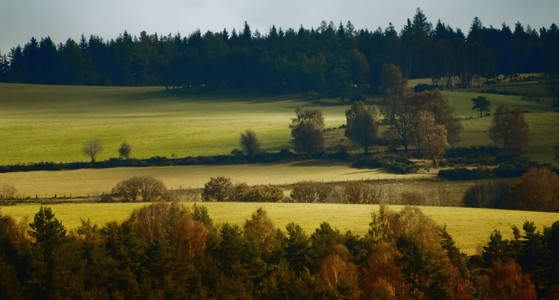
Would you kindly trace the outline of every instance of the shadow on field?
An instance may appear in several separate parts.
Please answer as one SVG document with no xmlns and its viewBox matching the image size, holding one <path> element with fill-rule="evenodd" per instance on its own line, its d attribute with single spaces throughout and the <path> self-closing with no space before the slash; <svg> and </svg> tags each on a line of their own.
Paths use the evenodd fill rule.
<svg viewBox="0 0 559 300">
<path fill-rule="evenodd" d="M 345 164 L 343 163 L 338 161 L 332 160 L 308 160 L 304 161 L 298 162 L 292 164 L 292 166 L 299 167 L 304 167 L 323 166 L 337 166 Z"/>
</svg>

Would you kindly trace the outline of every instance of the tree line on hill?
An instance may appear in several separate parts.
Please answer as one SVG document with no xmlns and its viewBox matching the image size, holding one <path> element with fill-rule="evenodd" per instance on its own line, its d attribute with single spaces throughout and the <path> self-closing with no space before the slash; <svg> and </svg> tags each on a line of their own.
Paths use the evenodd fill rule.
<svg viewBox="0 0 559 300">
<path fill-rule="evenodd" d="M 196 205 L 188 208 L 175 202 L 171 204 L 158 202 L 135 210 L 123 223 L 110 222 L 100 227 L 87 220 L 74 230 L 66 229 L 49 207 L 42 207 L 30 223 L 26 218 L 18 223 L 11 216 L 0 216 L 0 298 L 5 299 L 310 299 L 518 299 L 554 298 L 559 296 L 559 277 L 555 276 L 559 269 L 559 222 L 539 232 L 530 221 L 523 225 L 524 234 L 514 227 L 514 240 L 505 240 L 497 230 L 491 235 L 490 242 L 479 254 L 469 257 L 460 251 L 445 227 L 440 227 L 417 208 L 407 207 L 396 213 L 384 207 L 372 213 L 368 232 L 363 238 L 350 232 L 343 233 L 325 222 L 309 235 L 298 224 L 290 223 L 283 230 L 276 227 L 263 209 L 258 209 L 240 226 L 227 223 L 214 225 L 205 207 Z"/>
<path fill-rule="evenodd" d="M 491 77 L 500 74 L 547 72 L 554 97 L 558 94 L 559 70 L 559 30 L 556 24 L 537 30 L 517 22 L 512 29 L 504 23 L 501 28 L 485 27 L 479 18 L 474 19 L 467 34 L 439 21 L 433 26 L 419 8 L 413 18 L 408 19 L 401 32 L 397 32 L 392 24 L 376 30 L 357 29 L 348 21 L 346 25 L 323 22 L 316 28 L 282 29 L 274 26 L 266 33 L 254 32 L 246 22 L 242 31 L 202 32 L 196 31 L 187 36 L 148 34 L 142 31 L 138 37 L 125 32 L 116 39 L 106 40 L 98 36 L 82 37 L 78 42 L 71 39 L 57 45 L 49 37 L 33 38 L 23 46 L 16 46 L 6 55 L 0 56 L 0 81 L 11 82 L 53 84 L 108 85 L 128 86 L 161 85 L 168 87 L 204 87 L 214 89 L 255 89 L 274 92 L 316 92 L 322 95 L 348 98 L 354 96 L 355 87 L 374 92 L 381 82 L 381 68 L 383 64 L 394 64 L 400 66 L 406 78 L 432 78 L 435 84 L 442 87 L 469 86 L 480 76 Z M 453 82 L 455 75 L 462 79 L 458 83 Z"/>
</svg>

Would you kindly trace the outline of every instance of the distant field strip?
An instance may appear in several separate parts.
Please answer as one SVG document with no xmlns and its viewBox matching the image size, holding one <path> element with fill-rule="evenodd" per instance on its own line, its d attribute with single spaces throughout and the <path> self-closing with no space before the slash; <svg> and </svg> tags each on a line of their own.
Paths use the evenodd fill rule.
<svg viewBox="0 0 559 300">
<path fill-rule="evenodd" d="M 284 230 L 286 225 L 291 222 L 299 224 L 310 235 L 317 229 L 322 222 L 326 221 L 336 228 L 343 232 L 350 230 L 355 234 L 362 236 L 368 233 L 368 225 L 371 220 L 371 212 L 378 211 L 378 205 L 319 204 L 257 203 L 226 203 L 204 202 L 198 204 L 207 207 L 214 224 L 221 224 L 225 222 L 241 225 L 246 221 L 257 208 L 262 207 L 267 211 L 277 228 Z M 512 238 L 511 225 L 521 228 L 525 220 L 534 221 L 539 230 L 559 220 L 559 213 L 549 213 L 449 207 L 420 207 L 425 214 L 433 219 L 441 226 L 446 224 L 449 232 L 457 243 L 461 250 L 471 255 L 476 253 L 477 249 L 489 241 L 489 236 L 495 229 L 500 230 L 505 238 Z M 133 203 L 129 204 L 117 203 L 115 204 L 64 204 L 51 206 L 56 215 L 67 228 L 75 228 L 81 224 L 80 219 L 89 219 L 95 224 L 102 225 L 111 221 L 121 221 L 128 217 L 134 209 L 147 205 L 143 203 Z M 1 207 L 0 213 L 13 216 L 19 219 L 27 216 L 30 221 L 39 208 L 39 204 Z M 390 210 L 399 211 L 403 206 L 390 206 Z"/>
<path fill-rule="evenodd" d="M 13 184 L 17 190 L 19 195 L 25 197 L 53 197 L 56 193 L 57 197 L 84 196 L 103 192 L 107 193 L 120 181 L 131 177 L 148 175 L 162 180 L 167 187 L 172 189 L 187 188 L 203 188 L 204 184 L 212 177 L 222 176 L 229 177 L 236 183 L 245 182 L 250 185 L 265 184 L 285 185 L 307 180 L 330 182 L 336 182 L 350 180 L 407 179 L 430 178 L 434 175 L 420 174 L 397 175 L 383 173 L 377 169 L 358 169 L 350 168 L 347 163 L 333 161 L 329 162 L 319 161 L 304 161 L 287 163 L 232 165 L 206 165 L 161 167 L 131 168 L 87 169 L 61 171 L 43 171 L 4 173 L 0 174 L 0 184 Z"/>
</svg>

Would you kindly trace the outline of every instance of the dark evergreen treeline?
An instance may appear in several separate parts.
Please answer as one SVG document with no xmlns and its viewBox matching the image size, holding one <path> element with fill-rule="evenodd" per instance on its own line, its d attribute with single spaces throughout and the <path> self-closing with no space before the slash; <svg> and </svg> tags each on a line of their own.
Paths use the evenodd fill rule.
<svg viewBox="0 0 559 300">
<path fill-rule="evenodd" d="M 349 21 L 346 25 L 322 22 L 318 28 L 284 29 L 273 27 L 265 34 L 253 31 L 246 22 L 242 31 L 195 32 L 184 38 L 181 34 L 163 36 L 142 32 L 138 38 L 125 32 L 114 40 L 104 40 L 98 36 L 83 37 L 77 42 L 71 39 L 57 45 L 48 37 L 39 40 L 32 38 L 26 45 L 13 48 L 1 61 L 1 81 L 28 83 L 98 85 L 164 85 L 168 87 L 203 87 L 215 89 L 258 89 L 266 91 L 305 92 L 311 91 L 333 96 L 352 96 L 352 86 L 375 91 L 379 84 L 382 64 L 391 63 L 400 66 L 405 77 L 461 78 L 460 82 L 434 82 L 441 86 L 456 84 L 468 87 L 477 76 L 489 77 L 499 74 L 537 72 L 558 73 L 559 31 L 556 25 L 536 30 L 518 23 L 512 29 L 503 23 L 502 28 L 485 27 L 478 18 L 474 19 L 467 35 L 460 30 L 439 22 L 433 27 L 419 8 L 413 19 L 409 19 L 401 32 L 397 32 L 391 24 L 383 30 L 355 29 Z"/>
<path fill-rule="evenodd" d="M 555 299 L 559 294 L 559 242 L 559 222 L 540 233 L 530 222 L 525 222 L 523 236 L 516 228 L 513 241 L 504 240 L 499 232 L 495 232 L 482 254 L 469 257 L 459 251 L 446 229 L 437 226 L 417 208 L 408 207 L 397 213 L 382 207 L 373 213 L 368 233 L 363 237 L 341 232 L 324 222 L 310 236 L 296 223 L 287 224 L 285 231 L 276 228 L 263 209 L 259 209 L 241 226 L 228 224 L 214 225 L 205 208 L 195 205 L 190 209 L 176 203 L 170 204 L 159 202 L 136 210 L 122 223 L 111 222 L 99 227 L 85 220 L 76 230 L 68 231 L 48 207 L 42 207 L 32 220 L 24 220 L 19 223 L 9 216 L 0 216 L 0 298 L 5 299 L 473 299 Z"/>
</svg>

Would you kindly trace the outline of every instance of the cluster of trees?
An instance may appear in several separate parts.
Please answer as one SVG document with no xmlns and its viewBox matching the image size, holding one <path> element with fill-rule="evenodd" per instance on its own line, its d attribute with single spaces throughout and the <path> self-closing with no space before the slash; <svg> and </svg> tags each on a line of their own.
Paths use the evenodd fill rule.
<svg viewBox="0 0 559 300">
<path fill-rule="evenodd" d="M 447 98 L 442 95 L 439 90 L 417 92 L 408 88 L 407 79 L 403 76 L 399 67 L 389 64 L 382 67 L 382 82 L 380 89 L 384 95 L 381 111 L 384 121 L 391 126 L 385 133 L 387 137 L 396 136 L 404 146 L 404 149 L 407 153 L 409 144 L 415 144 L 416 148 L 424 157 L 432 159 L 436 166 L 436 160 L 444 155 L 445 149 L 457 143 L 460 139 L 460 133 L 462 129 L 459 119 L 455 116 Z"/>
<path fill-rule="evenodd" d="M 0 57 L 0 81 L 57 84 L 108 85 L 164 85 L 168 87 L 206 87 L 214 89 L 249 88 L 270 91 L 301 92 L 312 91 L 331 96 L 351 97 L 353 86 L 374 91 L 381 82 L 380 73 L 383 64 L 400 65 L 405 76 L 411 78 L 431 77 L 439 86 L 451 86 L 455 84 L 454 76 L 460 76 L 460 86 L 469 86 L 475 77 L 517 73 L 547 72 L 551 82 L 558 82 L 559 60 L 556 54 L 559 48 L 559 30 L 555 24 L 538 30 L 516 23 L 512 29 L 504 23 L 502 28 L 485 27 L 479 19 L 475 17 L 467 34 L 440 22 L 433 26 L 418 8 L 413 18 L 408 19 L 400 33 L 392 25 L 372 31 L 365 29 L 358 30 L 348 21 L 346 25 L 323 22 L 317 28 L 281 29 L 274 26 L 266 33 L 254 32 L 246 22 L 242 31 L 203 32 L 197 31 L 185 37 L 179 34 L 165 36 L 143 32 L 137 37 L 125 32 L 114 40 L 106 41 L 98 36 L 83 37 L 77 42 L 71 39 L 57 45 L 48 36 L 39 40 L 33 38 L 25 45 L 12 48 L 8 54 Z M 555 83 L 554 96 L 559 92 Z"/>
<path fill-rule="evenodd" d="M 475 185 L 469 188 L 464 195 L 463 200 L 465 206 L 472 207 L 480 207 L 524 210 L 554 212 L 559 212 L 559 175 L 555 172 L 545 167 L 531 168 L 512 184 L 505 182 L 496 182 L 492 181 L 485 183 Z"/>
<path fill-rule="evenodd" d="M 241 226 L 228 224 L 214 225 L 205 208 L 194 204 L 190 209 L 176 203 L 156 203 L 136 210 L 122 223 L 110 222 L 101 227 L 84 220 L 76 230 L 68 231 L 48 207 L 42 207 L 29 225 L 27 219 L 19 223 L 9 216 L 0 216 L 0 299 L 96 299 L 100 298 L 231 299 L 406 299 L 410 298 L 449 299 L 487 298 L 492 299 L 531 299 L 556 297 L 559 287 L 557 275 L 559 222 L 539 233 L 528 223 L 524 227 L 526 234 L 511 241 L 504 241 L 495 233 L 482 255 L 469 258 L 461 253 L 446 230 L 437 226 L 417 208 L 405 208 L 398 213 L 382 208 L 372 214 L 368 234 L 362 237 L 338 231 L 325 222 L 309 236 L 298 224 L 288 224 L 284 230 L 276 228 L 263 209 L 259 209 Z"/>
</svg>

